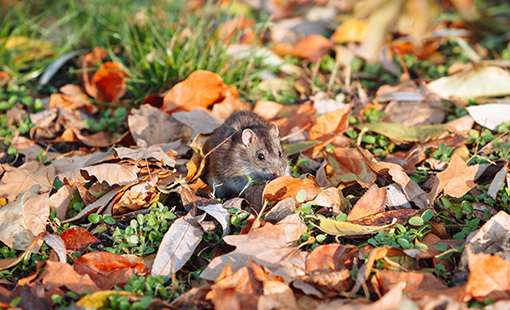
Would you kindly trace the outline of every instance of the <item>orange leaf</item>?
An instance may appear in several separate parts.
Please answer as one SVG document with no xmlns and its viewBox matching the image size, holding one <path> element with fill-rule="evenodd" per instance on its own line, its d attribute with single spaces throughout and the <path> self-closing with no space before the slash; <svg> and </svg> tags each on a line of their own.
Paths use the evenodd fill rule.
<svg viewBox="0 0 510 310">
<path fill-rule="evenodd" d="M 74 260 L 74 269 L 81 274 L 88 274 L 96 284 L 96 285 L 102 289 L 108 289 L 113 288 L 114 285 L 120 286 L 128 283 L 128 281 L 132 275 L 145 275 L 148 271 L 147 267 L 142 263 L 135 263 L 133 264 L 125 257 L 107 252 L 90 252 Z"/>
<path fill-rule="evenodd" d="M 126 85 L 125 78 L 129 76 L 123 71 L 120 64 L 112 62 L 104 62 L 97 72 L 93 75 L 91 83 L 91 93 L 88 93 L 95 99 L 106 102 L 117 102 L 126 93 Z"/>
<path fill-rule="evenodd" d="M 453 154 L 450 163 L 446 169 L 436 175 L 430 195 L 430 201 L 434 201 L 440 192 L 444 190 L 444 194 L 459 198 L 464 195 L 470 190 L 475 187 L 474 179 L 479 167 L 479 165 L 468 166 L 460 156 L 456 154 Z"/>
<path fill-rule="evenodd" d="M 470 246 L 466 247 L 467 252 L 468 264 L 470 272 L 466 288 L 466 294 L 482 302 L 488 298 L 492 299 L 496 301 L 504 299 L 510 299 L 510 262 L 503 258 L 495 255 L 491 255 L 483 253 L 477 254 L 472 253 Z"/>
<path fill-rule="evenodd" d="M 361 42 L 365 40 L 367 35 L 367 23 L 360 20 L 356 18 L 352 18 L 340 24 L 340 25 L 332 35 L 331 40 L 336 43 L 355 42 Z"/>
<path fill-rule="evenodd" d="M 277 202 L 286 198 L 295 198 L 298 192 L 303 189 L 306 191 L 306 197 L 305 202 L 314 199 L 322 190 L 317 186 L 313 180 L 307 179 L 303 179 L 294 178 L 290 176 L 283 176 L 269 182 L 266 186 L 264 190 L 264 198 L 271 202 L 275 201 Z"/>
<path fill-rule="evenodd" d="M 289 54 L 295 57 L 307 59 L 311 62 L 315 62 L 329 52 L 333 45 L 331 41 L 323 36 L 315 34 L 307 37 L 299 42 L 293 46 L 289 44 L 277 44 L 273 50 L 276 54 L 284 55 Z"/>
<path fill-rule="evenodd" d="M 188 111 L 200 108 L 206 108 L 215 103 L 223 100 L 225 89 L 229 91 L 233 97 L 238 97 L 237 93 L 232 93 L 235 88 L 224 85 L 223 79 L 217 74 L 212 72 L 201 70 L 199 70 L 194 72 L 185 80 L 177 84 L 165 95 L 161 109 L 167 113 L 171 113 L 182 109 Z"/>
<path fill-rule="evenodd" d="M 347 218 L 348 221 L 351 221 L 363 218 L 370 215 L 385 211 L 384 210 L 386 201 L 386 188 L 380 188 L 374 183 L 369 190 L 359 199 L 352 209 Z"/>
</svg>

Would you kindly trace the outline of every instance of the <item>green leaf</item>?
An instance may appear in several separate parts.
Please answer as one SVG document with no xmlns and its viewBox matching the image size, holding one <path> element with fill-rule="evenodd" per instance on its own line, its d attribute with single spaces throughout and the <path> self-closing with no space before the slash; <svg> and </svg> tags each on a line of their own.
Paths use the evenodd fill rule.
<svg viewBox="0 0 510 310">
<path fill-rule="evenodd" d="M 432 219 L 434 212 L 430 209 L 426 210 L 421 216 L 421 220 L 422 219 L 424 223 L 426 223 L 431 219 Z"/>
<path fill-rule="evenodd" d="M 306 199 L 306 190 L 302 189 L 297 193 L 296 197 L 296 201 L 299 203 L 303 203 Z"/>
<path fill-rule="evenodd" d="M 381 134 L 391 139 L 398 144 L 409 142 L 418 142 L 423 143 L 441 134 L 446 131 L 453 131 L 453 128 L 448 125 L 443 124 L 437 125 L 430 125 L 411 127 L 396 123 L 378 122 L 380 123 L 366 123 L 353 125 L 357 128 L 361 130 L 365 128 L 370 131 Z"/>
<path fill-rule="evenodd" d="M 472 212 L 473 214 L 474 209 L 471 203 L 467 201 L 462 201 L 461 206 L 462 204 L 462 206 L 466 212 L 471 214 Z"/>
<path fill-rule="evenodd" d="M 401 238 L 397 239 L 397 241 L 400 246 L 402 246 L 402 248 L 406 249 L 410 248 L 410 244 L 409 241 L 404 238 Z"/>
<path fill-rule="evenodd" d="M 17 148 L 15 146 L 11 145 L 10 145 L 7 150 L 7 154 L 11 156 L 14 156 L 18 154 Z"/>
<path fill-rule="evenodd" d="M 416 216 L 409 219 L 409 224 L 413 225 L 414 226 L 420 226 L 424 225 L 424 222 L 422 218 L 420 217 Z"/>
<path fill-rule="evenodd" d="M 436 248 L 438 250 L 439 250 L 443 252 L 445 252 L 447 250 L 447 246 L 443 244 L 437 244 L 433 247 Z"/>
<path fill-rule="evenodd" d="M 97 224 L 100 220 L 101 219 L 100 215 L 99 215 L 96 213 L 93 213 L 89 214 L 88 218 L 89 222 L 94 223 L 92 224 Z"/>
</svg>

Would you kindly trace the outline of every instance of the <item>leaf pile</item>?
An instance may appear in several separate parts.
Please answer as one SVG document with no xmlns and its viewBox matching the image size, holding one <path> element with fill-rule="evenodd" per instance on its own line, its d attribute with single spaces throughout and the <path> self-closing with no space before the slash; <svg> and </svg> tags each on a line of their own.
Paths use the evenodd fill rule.
<svg viewBox="0 0 510 310">
<path fill-rule="evenodd" d="M 97 309 L 464 309 L 471 307 L 500 310 L 510 307 L 510 172 L 508 165 L 510 144 L 509 73 L 507 69 L 510 50 L 499 34 L 510 32 L 508 19 L 490 18 L 481 7 L 452 0 L 448 9 L 433 1 L 317 1 L 250 1 L 212 4 L 199 0 L 183 3 L 186 18 L 169 17 L 150 8 L 126 14 L 127 34 L 108 36 L 121 41 L 88 50 L 59 51 L 55 44 L 22 36 L 7 27 L 0 39 L 6 64 L 0 70 L 1 127 L 0 230 L 0 308 L 51 309 L 74 307 Z M 277 125 L 293 174 L 248 187 L 246 198 L 217 199 L 202 179 L 205 141 L 234 111 L 252 110 Z M 488 41 L 497 36 L 500 44 L 490 49 Z M 263 22 L 264 14 L 271 14 L 272 20 Z M 32 78 L 44 71 L 36 85 Z M 455 23 L 444 15 L 455 14 Z"/>
</svg>

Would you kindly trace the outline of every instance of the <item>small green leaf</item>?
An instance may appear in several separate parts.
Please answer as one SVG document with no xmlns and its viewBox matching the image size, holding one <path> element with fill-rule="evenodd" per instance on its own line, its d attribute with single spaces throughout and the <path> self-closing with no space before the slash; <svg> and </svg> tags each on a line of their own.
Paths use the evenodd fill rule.
<svg viewBox="0 0 510 310">
<path fill-rule="evenodd" d="M 296 197 L 296 201 L 299 203 L 303 203 L 306 199 L 306 191 L 303 189 L 302 189 L 297 193 Z"/>
<path fill-rule="evenodd" d="M 404 238 L 401 238 L 397 239 L 397 241 L 400 246 L 402 246 L 402 248 L 406 249 L 410 248 L 410 244 L 409 241 Z"/>
<path fill-rule="evenodd" d="M 426 244 L 422 243 L 418 243 L 414 246 L 418 249 L 421 249 L 428 250 L 428 246 Z"/>
<path fill-rule="evenodd" d="M 7 150 L 7 154 L 11 156 L 14 156 L 18 154 L 17 148 L 15 146 L 11 145 L 10 145 Z"/>
<path fill-rule="evenodd" d="M 421 220 L 422 219 L 424 223 L 426 223 L 431 219 L 432 219 L 434 212 L 430 209 L 426 210 L 421 216 Z"/>
<path fill-rule="evenodd" d="M 424 222 L 422 218 L 417 216 L 413 217 L 409 219 L 409 224 L 415 226 L 420 226 L 424 225 Z"/>
<path fill-rule="evenodd" d="M 467 201 L 462 201 L 462 203 L 461 204 L 464 209 L 467 213 L 473 213 L 474 209 L 471 203 Z"/>
<path fill-rule="evenodd" d="M 439 250 L 443 252 L 445 252 L 447 250 L 447 246 L 443 244 L 437 244 L 433 247 L 436 248 L 438 250 Z"/>
<path fill-rule="evenodd" d="M 326 237 L 324 234 L 320 234 L 318 235 L 317 235 L 315 239 L 316 239 L 317 242 L 321 243 L 325 241 Z"/>
<path fill-rule="evenodd" d="M 101 219 L 100 215 L 99 215 L 96 213 L 91 213 L 88 217 L 89 222 L 94 223 L 92 224 L 97 224 L 100 220 Z"/>
</svg>

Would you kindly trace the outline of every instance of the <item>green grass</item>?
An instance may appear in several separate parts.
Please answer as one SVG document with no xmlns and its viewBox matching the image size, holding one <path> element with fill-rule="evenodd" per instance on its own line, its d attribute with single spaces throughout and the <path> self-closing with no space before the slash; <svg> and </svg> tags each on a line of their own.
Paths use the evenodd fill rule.
<svg viewBox="0 0 510 310">
<path fill-rule="evenodd" d="M 95 47 L 103 47 L 108 50 L 110 59 L 121 63 L 130 77 L 128 81 L 128 93 L 126 97 L 139 104 L 146 95 L 161 93 L 197 70 L 207 70 L 220 74 L 226 83 L 236 85 L 244 95 L 257 85 L 260 71 L 272 68 L 262 66 L 260 59 L 249 57 L 239 60 L 227 55 L 228 44 L 236 42 L 238 35 L 228 42 L 218 36 L 217 28 L 223 21 L 236 17 L 227 9 L 210 3 L 201 12 L 190 14 L 182 1 L 147 1 L 125 2 L 113 0 L 95 0 L 75 1 L 68 2 L 38 1 L 21 1 L 16 7 L 2 10 L 0 16 L 4 21 L 0 27 L 0 61 L 3 65 L 2 69 L 12 76 L 17 83 L 28 83 L 33 86 L 26 86 L 35 91 L 35 83 L 46 67 L 53 61 L 68 52 L 80 49 L 91 49 Z M 17 37 L 27 37 L 30 41 L 37 40 L 46 45 L 42 49 L 46 56 L 37 58 L 31 57 L 21 58 L 28 52 L 41 49 L 25 44 L 12 49 L 6 48 L 6 43 Z M 75 79 L 74 75 L 77 71 L 72 68 L 64 73 L 70 82 Z M 260 30 L 265 26 L 265 20 L 253 26 Z M 46 91 L 53 92 L 59 91 L 51 87 Z"/>
</svg>

